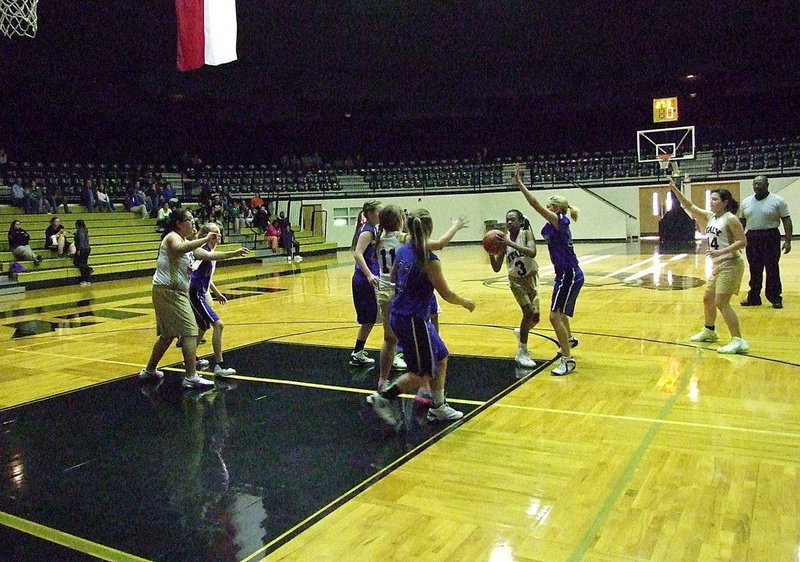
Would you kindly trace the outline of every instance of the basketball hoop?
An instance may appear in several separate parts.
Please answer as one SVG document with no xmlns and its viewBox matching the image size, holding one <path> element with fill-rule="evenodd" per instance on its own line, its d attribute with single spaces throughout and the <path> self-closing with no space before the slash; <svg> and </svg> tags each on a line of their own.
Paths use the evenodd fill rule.
<svg viewBox="0 0 800 562">
<path fill-rule="evenodd" d="M 0 33 L 10 38 L 17 37 L 35 37 L 37 29 L 37 6 L 38 0 L 0 0 Z"/>
<path fill-rule="evenodd" d="M 657 156 L 660 168 L 662 171 L 666 171 L 669 167 L 670 161 L 673 155 L 670 153 L 665 153 L 659 154 Z"/>
</svg>

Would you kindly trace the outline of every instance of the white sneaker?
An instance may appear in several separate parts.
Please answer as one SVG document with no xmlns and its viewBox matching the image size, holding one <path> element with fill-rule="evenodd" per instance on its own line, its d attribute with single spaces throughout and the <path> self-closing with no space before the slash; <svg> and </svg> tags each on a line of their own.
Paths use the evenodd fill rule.
<svg viewBox="0 0 800 562">
<path fill-rule="evenodd" d="M 376 414 L 388 424 L 393 427 L 397 428 L 401 425 L 401 421 L 398 417 L 395 405 L 392 401 L 385 398 L 377 393 L 375 393 L 368 396 L 366 400 L 368 404 L 372 407 Z"/>
<path fill-rule="evenodd" d="M 299 254 L 294 256 L 294 261 L 299 263 L 300 262 L 303 260 L 302 256 L 299 255 Z"/>
<path fill-rule="evenodd" d="M 718 353 L 729 354 L 746 353 L 750 350 L 750 346 L 744 339 L 737 337 L 733 337 L 731 341 L 728 345 L 718 348 L 717 351 Z"/>
<path fill-rule="evenodd" d="M 190 377 L 185 377 L 182 382 L 182 387 L 187 388 L 200 388 L 213 387 L 215 383 L 196 374 Z"/>
<path fill-rule="evenodd" d="M 222 376 L 222 377 L 234 375 L 236 374 L 236 370 L 230 367 L 224 367 L 219 364 L 215 364 L 213 369 L 213 373 L 217 376 Z"/>
<path fill-rule="evenodd" d="M 719 334 L 714 330 L 709 330 L 708 328 L 704 327 L 700 332 L 690 337 L 690 341 L 697 342 L 714 342 L 720 339 Z"/>
<path fill-rule="evenodd" d="M 372 357 L 371 359 L 363 349 L 357 353 L 351 353 L 350 362 L 349 360 L 350 365 L 356 366 L 363 365 L 372 365 L 376 362 Z"/>
<path fill-rule="evenodd" d="M 463 412 L 453 409 L 446 402 L 437 408 L 429 408 L 427 415 L 427 419 L 430 421 L 450 421 L 459 419 L 463 417 Z"/>
<path fill-rule="evenodd" d="M 571 357 L 561 356 L 560 361 L 558 366 L 552 370 L 551 369 L 551 374 L 555 376 L 562 376 L 567 374 L 575 370 L 576 366 L 576 361 Z"/>
<path fill-rule="evenodd" d="M 393 360 L 392 369 L 397 370 L 407 370 L 407 365 L 404 359 L 403 355 L 398 353 L 395 356 Z"/>
<path fill-rule="evenodd" d="M 147 379 L 156 378 L 160 379 L 164 377 L 164 372 L 160 371 L 156 369 L 152 372 L 148 371 L 146 367 L 140 370 L 138 375 L 139 379 Z"/>
<path fill-rule="evenodd" d="M 209 360 L 205 359 L 199 359 L 199 357 L 196 361 L 196 368 L 202 370 L 203 370 L 207 369 L 210 364 Z"/>
<path fill-rule="evenodd" d="M 528 352 L 523 352 L 525 351 L 519 350 L 515 358 L 517 364 L 523 367 L 530 368 L 536 368 L 536 362 L 529 356 Z"/>
<path fill-rule="evenodd" d="M 292 262 L 292 258 L 291 256 L 287 256 L 287 262 L 291 263 Z"/>
<path fill-rule="evenodd" d="M 87 281 L 82 281 L 78 284 L 83 287 L 90 286 L 91 284 L 91 282 Z"/>
</svg>

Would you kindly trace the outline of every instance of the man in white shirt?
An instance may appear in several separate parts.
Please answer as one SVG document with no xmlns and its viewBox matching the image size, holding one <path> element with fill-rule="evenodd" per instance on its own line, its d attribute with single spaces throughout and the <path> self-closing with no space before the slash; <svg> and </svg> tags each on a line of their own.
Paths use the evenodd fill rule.
<svg viewBox="0 0 800 562">
<path fill-rule="evenodd" d="M 744 199 L 741 205 L 741 220 L 746 229 L 747 248 L 746 253 L 750 274 L 748 297 L 739 304 L 743 306 L 758 306 L 762 304 L 761 296 L 762 282 L 766 271 L 765 297 L 772 303 L 772 307 L 778 309 L 783 308 L 779 263 L 781 252 L 790 253 L 793 228 L 787 204 L 783 198 L 768 191 L 769 183 L 766 176 L 761 175 L 754 177 L 753 184 L 754 194 Z M 785 238 L 782 246 L 779 227 L 782 223 Z"/>
</svg>

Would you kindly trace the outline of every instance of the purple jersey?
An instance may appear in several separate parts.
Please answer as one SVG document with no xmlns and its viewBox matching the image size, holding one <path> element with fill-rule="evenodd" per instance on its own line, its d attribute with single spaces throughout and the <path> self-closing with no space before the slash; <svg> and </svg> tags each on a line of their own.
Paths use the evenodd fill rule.
<svg viewBox="0 0 800 562">
<path fill-rule="evenodd" d="M 208 261 L 201 261 L 198 267 L 192 272 L 190 280 L 190 289 L 202 294 L 206 294 L 209 290 L 211 280 L 215 270 L 216 260 L 210 260 Z M 212 251 L 207 244 L 202 247 L 208 251 Z"/>
<path fill-rule="evenodd" d="M 406 244 L 398 249 L 395 257 L 396 287 L 397 294 L 391 304 L 391 314 L 396 315 L 413 317 L 427 320 L 431 313 L 431 304 L 434 288 L 410 244 Z M 437 256 L 429 251 L 428 260 L 438 260 Z"/>
<path fill-rule="evenodd" d="M 360 238 L 361 234 L 366 231 L 371 233 L 372 237 L 372 240 L 363 253 L 364 259 L 369 270 L 376 276 L 378 276 L 380 272 L 380 268 L 376 254 L 376 244 L 377 234 L 376 227 L 369 222 L 365 222 L 360 229 L 358 238 Z M 355 275 L 364 277 L 364 275 L 357 262 L 355 265 Z"/>
<path fill-rule="evenodd" d="M 580 278 L 583 278 L 583 274 L 578 264 L 578 260 L 574 252 L 571 234 L 569 227 L 570 221 L 568 217 L 562 214 L 558 215 L 560 227 L 557 229 L 549 222 L 543 227 L 541 233 L 548 246 L 550 258 L 553 264 L 556 276 L 562 275 L 568 271 L 575 271 Z"/>
</svg>

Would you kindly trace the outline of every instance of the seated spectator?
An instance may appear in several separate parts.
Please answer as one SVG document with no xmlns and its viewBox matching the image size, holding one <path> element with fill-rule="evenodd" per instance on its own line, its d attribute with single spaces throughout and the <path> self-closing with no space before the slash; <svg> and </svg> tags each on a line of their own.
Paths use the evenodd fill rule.
<svg viewBox="0 0 800 562">
<path fill-rule="evenodd" d="M 30 205 L 32 212 L 39 213 L 45 212 L 50 213 L 51 211 L 49 202 L 45 199 L 43 190 L 39 186 L 36 180 L 31 180 L 30 185 Z"/>
<path fill-rule="evenodd" d="M 76 250 L 74 244 L 70 242 L 68 247 L 67 244 L 67 233 L 64 227 L 60 222 L 59 216 L 53 216 L 50 220 L 50 224 L 45 231 L 45 248 L 56 252 L 58 257 L 64 257 L 64 250 L 67 248 L 68 256 L 73 256 Z"/>
<path fill-rule="evenodd" d="M 172 187 L 171 183 L 167 182 L 163 191 L 161 195 L 161 202 L 169 202 L 171 199 L 176 198 L 176 190 Z"/>
<path fill-rule="evenodd" d="M 37 266 L 42 261 L 43 257 L 34 253 L 30 245 L 30 235 L 22 228 L 19 220 L 14 220 L 9 228 L 8 237 L 9 247 L 15 259 L 19 261 L 29 260 L 34 262 Z"/>
<path fill-rule="evenodd" d="M 279 241 L 281 237 L 281 231 L 277 224 L 277 219 L 267 225 L 264 235 L 264 239 L 267 244 L 269 244 L 273 251 L 273 252 L 278 253 L 279 245 Z"/>
<path fill-rule="evenodd" d="M 147 218 L 149 213 L 145 203 L 145 195 L 140 189 L 133 192 L 129 199 L 128 207 L 130 211 L 139 216 L 139 218 L 143 219 Z"/>
<path fill-rule="evenodd" d="M 23 187 L 23 182 L 21 178 L 17 178 L 15 182 L 12 184 L 10 192 L 10 204 L 15 207 L 17 207 L 27 213 L 29 206 L 29 196 Z"/>
<path fill-rule="evenodd" d="M 170 207 L 168 202 L 165 201 L 162 205 L 158 212 L 157 217 L 157 224 L 156 222 L 158 232 L 165 232 L 167 227 L 168 219 L 172 211 Z"/>
<path fill-rule="evenodd" d="M 64 211 L 66 214 L 71 212 L 68 207 L 66 198 L 63 194 L 59 185 L 55 183 L 51 183 L 47 189 L 47 198 L 52 212 L 56 212 L 59 205 L 63 205 Z"/>
<path fill-rule="evenodd" d="M 250 200 L 250 205 L 251 209 L 255 212 L 262 207 L 264 203 L 261 197 L 260 192 L 256 192 L 255 196 Z"/>
<path fill-rule="evenodd" d="M 240 234 L 240 230 L 237 230 L 237 221 L 241 215 L 242 210 L 241 205 L 241 201 L 237 201 L 233 203 L 226 213 L 226 224 L 232 224 L 234 228 L 234 233 Z"/>
<path fill-rule="evenodd" d="M 160 207 L 161 189 L 156 181 L 151 181 L 150 184 L 145 193 L 145 203 L 147 210 L 151 217 L 155 215 Z"/>
<path fill-rule="evenodd" d="M 254 217 L 254 215 L 252 210 L 245 201 L 241 201 L 241 214 L 239 218 L 239 228 L 247 227 L 251 227 Z"/>
<path fill-rule="evenodd" d="M 266 231 L 266 229 L 270 222 L 269 217 L 266 210 L 263 206 L 253 209 L 254 213 L 254 217 L 251 223 L 251 228 L 257 231 L 262 232 Z"/>
<path fill-rule="evenodd" d="M 95 202 L 95 191 L 93 186 L 93 182 L 91 178 L 85 180 L 83 187 L 81 188 L 80 197 L 81 204 L 85 207 L 89 213 L 92 213 L 94 208 Z"/>
<path fill-rule="evenodd" d="M 115 207 L 109 196 L 106 192 L 102 186 L 97 188 L 96 194 L 97 207 L 99 212 L 103 212 L 104 209 L 111 212 L 115 212 Z"/>
</svg>

